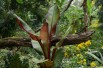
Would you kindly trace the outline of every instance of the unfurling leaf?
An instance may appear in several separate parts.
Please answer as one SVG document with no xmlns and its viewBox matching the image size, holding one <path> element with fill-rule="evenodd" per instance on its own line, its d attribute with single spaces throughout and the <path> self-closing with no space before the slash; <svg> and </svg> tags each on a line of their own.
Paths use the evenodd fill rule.
<svg viewBox="0 0 103 68">
<path fill-rule="evenodd" d="M 52 6 L 49 10 L 47 15 L 46 22 L 48 23 L 49 27 L 49 35 L 51 32 L 52 34 L 51 35 L 55 34 L 56 28 L 56 26 L 58 22 L 60 17 L 60 13 L 57 5 Z M 52 33 L 52 32 L 53 32 L 54 33 Z"/>
</svg>

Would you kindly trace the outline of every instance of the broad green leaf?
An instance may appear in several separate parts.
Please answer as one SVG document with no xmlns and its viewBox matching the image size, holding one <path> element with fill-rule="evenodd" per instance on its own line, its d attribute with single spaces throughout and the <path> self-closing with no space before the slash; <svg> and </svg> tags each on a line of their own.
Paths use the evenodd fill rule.
<svg viewBox="0 0 103 68">
<path fill-rule="evenodd" d="M 64 56 L 64 52 L 63 48 L 61 48 L 57 49 L 57 50 L 54 57 L 53 62 L 54 60 L 53 65 L 54 67 L 52 68 L 59 68 L 58 65 L 59 67 L 61 63 Z"/>
<path fill-rule="evenodd" d="M 46 20 L 47 24 L 48 22 L 49 28 L 49 33 L 50 33 L 54 25 L 55 27 L 53 28 L 57 27 L 55 25 L 58 23 L 60 15 L 59 9 L 58 9 L 57 5 L 52 6 L 49 10 L 46 18 Z"/>
<path fill-rule="evenodd" d="M 23 4 L 23 0 L 16 0 L 18 3 Z"/>
</svg>

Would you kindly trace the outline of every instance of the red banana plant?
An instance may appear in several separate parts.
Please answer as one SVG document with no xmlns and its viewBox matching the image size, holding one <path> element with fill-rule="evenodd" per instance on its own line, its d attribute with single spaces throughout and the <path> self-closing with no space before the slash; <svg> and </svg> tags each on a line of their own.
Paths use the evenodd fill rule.
<svg viewBox="0 0 103 68">
<path fill-rule="evenodd" d="M 48 12 L 46 16 L 46 20 L 44 22 L 42 27 L 40 31 L 40 35 L 38 37 L 33 30 L 18 16 L 16 14 L 12 13 L 13 16 L 16 17 L 17 22 L 21 29 L 22 29 L 28 33 L 31 39 L 37 41 L 39 44 L 43 52 L 45 59 L 52 60 L 53 60 L 54 54 L 55 56 L 56 49 L 55 47 L 52 53 L 52 57 L 51 54 L 51 41 L 54 35 L 55 35 L 57 24 L 59 22 L 60 14 L 58 7 L 55 5 L 51 7 L 48 11 Z"/>
</svg>

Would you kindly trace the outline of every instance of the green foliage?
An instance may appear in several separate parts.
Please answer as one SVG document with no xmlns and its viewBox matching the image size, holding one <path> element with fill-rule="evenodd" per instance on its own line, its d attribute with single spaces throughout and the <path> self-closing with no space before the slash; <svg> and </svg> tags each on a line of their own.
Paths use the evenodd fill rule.
<svg viewBox="0 0 103 68">
<path fill-rule="evenodd" d="M 59 20 L 60 12 L 58 11 L 62 11 L 61 9 L 65 7 L 67 0 L 53 0 L 52 5 L 52 6 L 49 10 L 47 15 L 46 18 L 44 16 L 47 12 L 47 8 L 50 6 L 48 5 L 49 1 L 45 0 L 4 0 L 6 1 L 0 0 L 0 35 L 4 36 L 2 37 L 10 36 L 9 33 L 11 32 L 7 32 L 10 31 L 12 32 L 14 25 L 16 28 L 15 19 L 10 17 L 9 18 L 5 23 L 5 18 L 6 18 L 8 14 L 6 13 L 10 10 L 12 10 L 15 12 L 11 14 L 18 19 L 17 22 L 21 28 L 27 32 L 32 39 L 32 43 L 34 48 L 34 50 L 33 50 L 29 48 L 20 48 L 20 50 L 18 50 L 24 54 L 19 53 L 22 55 L 20 55 L 16 54 L 14 55 L 8 54 L 6 58 L 5 59 L 5 66 L 9 66 L 7 67 L 13 68 L 13 66 L 18 65 L 15 67 L 22 68 L 26 68 L 30 67 L 31 68 L 36 66 L 32 63 L 34 63 L 34 60 L 36 60 L 35 62 L 39 62 L 40 61 L 34 58 L 35 54 L 36 55 L 34 51 L 35 50 L 40 54 L 39 57 L 42 55 L 44 55 L 46 59 L 50 59 L 51 61 L 51 57 L 54 56 L 53 59 L 54 68 L 62 67 L 63 66 L 65 68 L 69 68 L 69 67 L 73 68 L 77 67 L 88 68 L 90 67 L 90 63 L 93 61 L 97 62 L 97 66 L 100 65 L 102 66 L 103 62 L 103 40 L 103 30 L 102 32 L 99 28 L 98 30 L 99 25 L 97 28 L 92 28 L 92 29 L 96 31 L 94 35 L 92 37 L 92 43 L 90 47 L 89 47 L 79 44 L 79 47 L 81 47 L 81 49 L 77 49 L 78 45 L 70 46 L 69 46 L 70 48 L 65 52 L 68 52 L 65 57 L 65 53 L 63 49 L 63 48 L 58 49 L 58 46 L 56 53 L 55 51 L 51 53 L 50 47 L 51 45 L 49 44 L 52 38 L 55 34 L 57 23 L 59 21 L 59 24 L 57 30 L 59 30 L 56 35 L 63 35 L 63 39 L 64 38 L 69 34 L 72 34 L 77 33 L 82 30 L 82 29 L 85 25 L 84 26 L 83 15 L 83 10 L 82 8 L 77 6 L 73 3 L 69 8 L 64 14 L 64 16 L 61 15 L 61 19 Z M 99 14 L 99 22 L 103 22 L 102 20 L 103 16 L 102 9 L 103 11 L 103 0 L 97 0 L 96 5 L 96 7 L 94 7 L 91 3 L 95 0 L 87 0 L 87 8 L 90 20 L 89 23 L 89 25 L 94 24 L 90 22 L 96 19 L 96 21 Z M 44 23 L 42 27 L 40 33 L 40 35 L 35 33 L 34 30 L 31 29 L 38 28 L 37 26 L 39 26 L 42 24 L 40 23 Z M 21 61 L 20 56 L 24 57 L 23 55 L 26 55 L 27 58 Z M 98 51 L 98 53 L 96 52 L 96 54 L 92 53 L 93 51 Z M 26 24 L 28 24 L 33 27 L 31 28 Z M 58 4 L 59 5 L 54 5 L 54 3 Z M 20 31 L 22 34 L 23 35 L 25 34 Z M 61 43 L 58 43 L 58 45 L 61 45 Z M 78 2 L 78 0 L 74 0 L 77 2 Z M 43 19 L 46 21 L 42 22 L 43 20 Z M 91 29 L 91 27 L 90 25 L 89 29 Z M 27 59 L 30 59 L 28 63 L 28 61 Z M 97 12 L 98 10 L 98 14 L 97 16 Z M 79 57 L 77 56 L 79 53 Z M 5 67 L 4 66 L 0 65 L 3 67 Z M 59 41 L 62 42 L 62 41 L 63 40 Z M 85 44 L 84 41 L 83 44 Z M 0 59 L 2 59 L 1 56 Z M 58 8 L 59 6 L 59 10 Z M 9 30 L 7 31 L 5 30 Z M 43 59 L 42 61 L 44 61 Z M 27 64 L 29 63 L 29 65 Z M 99 8 L 96 8 L 97 7 Z M 53 53 L 55 54 L 52 54 Z M 29 57 L 28 56 L 29 54 Z"/>
<path fill-rule="evenodd" d="M 59 26 L 58 32 L 59 30 L 60 34 L 64 34 L 67 29 L 70 28 L 70 31 L 67 33 L 71 34 L 79 32 L 83 27 L 84 26 L 83 17 L 83 9 L 79 7 L 73 6 L 72 5 L 69 9 L 69 10 L 66 11 L 64 15 L 62 20 L 61 20 L 59 25 L 58 28 Z"/>
<path fill-rule="evenodd" d="M 2 38 L 7 37 L 13 36 L 15 34 L 15 30 L 17 25 L 16 25 L 14 20 L 12 19 L 9 20 L 5 22 L 6 21 L 0 21 L 0 34 Z M 5 19 L 0 19 L 3 20 Z"/>
<path fill-rule="evenodd" d="M 42 0 L 32 0 L 34 1 L 30 0 L 0 0 L 0 34 L 2 37 L 6 37 L 13 36 L 15 32 L 16 29 L 17 31 L 20 30 L 16 24 L 15 23 L 15 19 L 10 17 L 9 18 L 7 13 L 11 10 L 12 10 L 16 13 L 26 21 L 27 21 L 30 26 L 32 26 L 33 29 L 39 27 L 40 26 L 43 19 L 44 19 L 44 15 L 45 15 L 47 11 L 47 7 L 45 7 L 49 4 L 48 3 L 46 0 L 40 1 Z M 37 26 L 35 26 L 36 23 Z"/>
<path fill-rule="evenodd" d="M 89 15 L 91 14 L 92 4 L 91 5 L 92 1 L 91 0 L 87 0 L 87 7 Z"/>
<path fill-rule="evenodd" d="M 21 61 L 19 57 L 20 57 L 19 54 L 12 55 L 11 53 L 8 53 L 6 58 L 5 59 L 5 68 L 28 68 L 29 67 L 28 62 L 28 60 L 24 59 L 23 62 Z"/>
<path fill-rule="evenodd" d="M 57 48 L 57 52 L 56 50 L 55 56 L 53 60 L 54 61 L 53 64 L 54 67 L 52 68 L 58 68 L 62 66 L 60 66 L 62 61 L 62 60 L 64 56 L 64 49 L 63 48 L 59 48 L 58 50 Z"/>
<path fill-rule="evenodd" d="M 9 0 L 7 1 L 1 0 L 0 3 L 1 3 L 0 8 L 0 36 L 4 38 L 4 37 L 8 37 L 14 35 L 14 33 L 16 28 L 15 25 L 16 27 L 15 20 L 14 19 L 10 17 L 7 13 L 9 10 L 7 6 L 9 6 L 9 2 L 10 4 Z"/>
<path fill-rule="evenodd" d="M 16 0 L 18 3 L 23 4 L 23 0 Z"/>
<path fill-rule="evenodd" d="M 13 52 L 15 48 L 16 49 L 14 46 L 13 50 L 9 50 L 9 48 L 4 49 L 0 49 L 0 68 L 4 68 L 8 67 L 9 68 L 14 65 L 15 65 L 15 67 L 12 68 L 16 68 L 16 65 L 14 64 L 20 65 L 18 66 L 22 66 L 22 68 L 34 68 L 32 67 L 38 68 L 37 63 L 38 62 L 42 59 L 42 56 L 37 53 L 33 48 L 26 47 L 22 47 L 17 50 L 19 51 Z"/>
<path fill-rule="evenodd" d="M 1 68 L 5 68 L 5 63 L 4 58 L 8 52 L 6 49 L 0 49 L 0 66 Z"/>
<path fill-rule="evenodd" d="M 53 37 L 53 35 L 55 35 L 56 30 L 56 26 L 59 20 L 59 17 L 60 15 L 58 7 L 55 5 L 51 7 L 48 12 L 46 20 L 46 24 L 45 22 L 42 27 L 40 32 L 40 36 L 37 36 L 33 30 L 27 25 L 27 23 L 14 13 L 10 11 L 9 14 L 13 15 L 17 20 L 17 22 L 21 29 L 22 29 L 28 33 L 32 40 L 33 39 L 35 41 L 36 41 L 41 45 L 38 45 L 42 47 L 41 48 L 44 54 L 45 59 L 49 59 L 50 60 L 52 56 L 55 56 L 53 59 L 54 63 L 54 64 L 57 63 L 57 62 L 59 63 L 57 64 L 53 66 L 55 66 L 55 68 L 58 66 L 58 64 L 59 64 L 60 64 L 61 60 L 62 62 L 63 54 L 62 55 L 60 54 L 64 52 L 63 51 L 63 49 L 60 49 L 56 51 L 56 55 L 55 52 L 53 52 L 51 57 L 50 54 L 52 53 L 50 51 L 51 47 L 50 43 L 52 42 L 50 42 Z M 59 62 L 58 61 L 59 59 L 60 61 Z M 58 56 L 59 54 L 60 56 Z"/>
<path fill-rule="evenodd" d="M 87 54 L 88 54 L 98 61 L 102 64 L 103 64 L 103 57 L 101 53 L 96 51 L 97 54 L 98 52 L 101 58 L 97 57 L 96 55 L 91 52 L 87 52 Z"/>
<path fill-rule="evenodd" d="M 103 24 L 103 18 L 102 20 L 103 16 L 103 0 L 96 0 L 95 5 L 98 10 L 98 13 L 99 23 Z M 98 28 L 102 29 L 103 25 L 102 25 Z"/>
<path fill-rule="evenodd" d="M 63 5 L 65 1 L 66 0 L 55 0 L 59 7 L 61 8 Z"/>
</svg>

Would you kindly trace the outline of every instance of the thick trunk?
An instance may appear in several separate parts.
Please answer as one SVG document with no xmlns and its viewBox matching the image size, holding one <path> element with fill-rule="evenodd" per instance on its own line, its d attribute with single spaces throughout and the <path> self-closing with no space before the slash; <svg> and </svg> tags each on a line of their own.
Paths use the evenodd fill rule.
<svg viewBox="0 0 103 68">
<path fill-rule="evenodd" d="M 14 37 L 10 37 L 8 38 L 4 38 L 0 39 L 0 48 L 13 47 L 13 46 L 20 47 L 18 46 L 28 47 L 32 47 L 31 41 L 30 38 Z M 88 32 L 79 34 L 75 34 L 69 35 L 65 38 L 62 45 L 64 46 L 67 45 L 78 44 L 82 42 L 84 42 L 90 39 L 91 35 L 95 32 L 93 31 Z M 53 37 L 52 41 L 51 39 L 52 46 L 56 46 L 55 45 L 59 40 L 60 42 L 61 37 Z"/>
</svg>

